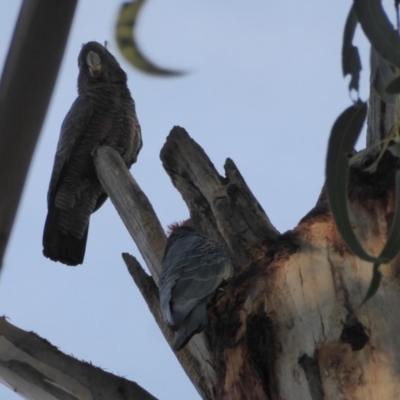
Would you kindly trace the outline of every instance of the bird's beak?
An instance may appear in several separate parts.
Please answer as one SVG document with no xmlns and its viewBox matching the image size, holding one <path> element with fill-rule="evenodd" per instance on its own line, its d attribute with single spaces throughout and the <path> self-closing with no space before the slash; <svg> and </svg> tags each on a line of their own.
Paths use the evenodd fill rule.
<svg viewBox="0 0 400 400">
<path fill-rule="evenodd" d="M 89 51 L 86 58 L 87 64 L 89 68 L 90 75 L 94 78 L 98 78 L 100 76 L 101 72 L 101 60 L 99 56 L 96 52 L 92 51 Z"/>
</svg>

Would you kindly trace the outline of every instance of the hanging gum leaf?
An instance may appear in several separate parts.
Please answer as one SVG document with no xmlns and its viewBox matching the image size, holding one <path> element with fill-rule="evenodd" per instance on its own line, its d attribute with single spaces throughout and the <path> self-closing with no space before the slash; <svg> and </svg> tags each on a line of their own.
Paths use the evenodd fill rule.
<svg viewBox="0 0 400 400">
<path fill-rule="evenodd" d="M 380 260 L 386 260 L 381 262 L 383 263 L 388 262 L 398 255 L 400 248 L 400 209 L 398 199 L 400 199 L 400 171 L 398 171 L 395 178 L 396 194 L 396 204 L 395 213 L 392 221 L 392 225 L 388 237 L 388 239 L 379 257 Z M 382 274 L 379 269 L 381 263 L 375 263 L 373 269 L 373 273 L 369 288 L 366 295 L 361 304 L 360 307 L 364 304 L 375 295 L 380 285 Z"/>
<path fill-rule="evenodd" d="M 375 263 L 373 267 L 373 272 L 370 284 L 367 292 L 363 300 L 358 308 L 359 308 L 363 305 L 374 296 L 377 292 L 379 288 L 382 276 L 382 275 L 379 269 L 380 265 L 379 263 Z"/>
<path fill-rule="evenodd" d="M 382 260 L 386 260 L 387 263 L 394 258 L 399 253 L 400 249 L 400 206 L 399 202 L 400 196 L 400 171 L 398 171 L 395 178 L 396 194 L 396 204 L 395 211 L 387 241 L 379 257 Z"/>
<path fill-rule="evenodd" d="M 138 47 L 136 37 L 135 27 L 138 15 L 146 1 L 147 0 L 133 0 L 135 1 L 124 3 L 121 7 L 116 26 L 116 40 L 119 48 L 124 57 L 135 67 L 145 73 L 167 77 L 178 76 L 185 74 L 185 72 L 161 68 L 153 63 L 145 57 Z"/>
<path fill-rule="evenodd" d="M 326 168 L 326 190 L 331 211 L 337 228 L 348 248 L 356 255 L 360 258 L 372 262 L 379 262 L 376 258 L 369 255 L 363 248 L 355 235 L 350 221 L 347 204 L 349 161 L 349 156 L 352 152 L 355 144 L 365 121 L 367 112 L 367 105 L 363 102 L 359 102 L 354 105 L 346 109 L 337 119 L 333 125 L 329 141 Z"/>
<path fill-rule="evenodd" d="M 326 190 L 331 211 L 337 227 L 343 239 L 350 250 L 361 259 L 376 263 L 386 263 L 392 260 L 400 251 L 400 208 L 397 201 L 391 228 L 387 241 L 379 257 L 373 257 L 366 253 L 356 237 L 352 228 L 348 212 L 347 203 L 349 160 L 348 156 L 352 151 L 364 123 L 366 117 L 367 107 L 366 103 L 359 102 L 344 111 L 337 119 L 334 123 L 329 141 L 326 168 Z M 400 199 L 400 170 L 396 175 L 395 179 L 396 193 L 396 200 Z"/>
<path fill-rule="evenodd" d="M 358 92 L 359 88 L 359 84 L 360 72 L 362 68 L 359 53 L 357 47 L 352 44 L 353 39 L 356 27 L 358 22 L 356 14 L 354 10 L 354 6 L 352 6 L 349 12 L 346 22 L 343 36 L 342 53 L 342 70 L 344 76 L 351 75 L 351 79 L 349 84 L 349 88 L 350 92 L 353 89 Z"/>
<path fill-rule="evenodd" d="M 359 101 L 359 102 L 345 110 L 337 119 L 333 125 L 329 141 L 326 168 L 326 191 L 331 211 L 338 230 L 343 240 L 347 246 L 355 255 L 364 260 L 374 263 L 373 274 L 369 288 L 366 295 L 361 304 L 360 307 L 375 295 L 379 287 L 381 281 L 382 275 L 379 269 L 380 264 L 389 262 L 396 257 L 400 250 L 400 170 L 396 174 L 395 180 L 396 194 L 396 205 L 391 227 L 386 244 L 378 257 L 373 257 L 366 252 L 355 235 L 350 221 L 347 204 L 349 161 L 348 156 L 352 151 L 364 123 L 367 111 L 367 104 Z"/>
<path fill-rule="evenodd" d="M 359 22 L 365 34 L 374 48 L 383 58 L 396 67 L 400 68 L 400 38 L 387 16 L 383 8 L 380 0 L 354 0 L 354 8 Z"/>
</svg>

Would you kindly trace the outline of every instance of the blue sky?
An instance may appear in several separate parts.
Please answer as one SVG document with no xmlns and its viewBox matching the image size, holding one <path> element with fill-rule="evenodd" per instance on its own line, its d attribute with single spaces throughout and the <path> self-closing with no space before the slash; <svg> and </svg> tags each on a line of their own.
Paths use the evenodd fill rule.
<svg viewBox="0 0 400 400">
<path fill-rule="evenodd" d="M 12 323 L 26 330 L 35 331 L 65 352 L 135 381 L 161 400 L 187 400 L 199 397 L 164 340 L 122 261 L 121 252 L 129 252 L 140 259 L 139 253 L 109 200 L 91 219 L 85 262 L 81 267 L 67 267 L 42 257 L 41 237 L 47 209 L 46 195 L 61 123 L 76 96 L 77 58 L 81 45 L 90 40 L 109 41 L 109 49 L 117 58 L 128 75 L 128 83 L 135 101 L 143 135 L 144 146 L 131 172 L 152 203 L 163 226 L 189 216 L 180 194 L 173 187 L 159 160 L 159 153 L 171 128 L 180 124 L 202 146 L 220 172 L 227 157 L 232 158 L 274 225 L 282 232 L 295 227 L 300 219 L 314 206 L 323 184 L 326 147 L 331 126 L 340 112 L 351 104 L 347 89 L 348 79 L 343 79 L 340 60 L 342 31 L 351 1 L 311 0 L 304 2 L 290 0 L 245 2 L 236 0 L 202 1 L 172 0 L 152 0 L 145 6 L 138 28 L 140 45 L 149 58 L 165 67 L 191 71 L 185 77 L 166 79 L 145 76 L 125 62 L 115 46 L 114 25 L 120 2 L 105 0 L 80 0 L 57 83 L 34 157 L 5 259 L 0 285 L 0 315 L 6 314 Z M 0 61 L 5 58 L 20 4 L 16 1 L 0 2 Z M 368 92 L 368 46 L 359 31 L 357 39 L 362 50 L 363 65 L 361 97 L 365 100 Z M 7 400 L 20 398 L 6 387 L 0 386 L 0 399 Z"/>
</svg>

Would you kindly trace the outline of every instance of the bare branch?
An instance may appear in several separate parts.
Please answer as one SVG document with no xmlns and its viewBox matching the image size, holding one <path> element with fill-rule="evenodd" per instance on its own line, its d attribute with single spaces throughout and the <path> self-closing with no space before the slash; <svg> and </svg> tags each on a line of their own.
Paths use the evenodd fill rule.
<svg viewBox="0 0 400 400">
<path fill-rule="evenodd" d="M 76 5 L 77 0 L 66 0 L 58 3 L 52 0 L 31 0 L 22 2 L 22 6 L 1 79 L 0 88 L 0 182 L 1 191 L 0 199 L 0 268 L 9 237 L 32 156 L 46 113 L 66 44 Z"/>
<path fill-rule="evenodd" d="M 4 317 L 0 319 L 0 381 L 25 398 L 35 400 L 99 400 L 103 399 L 112 400 L 157 400 L 150 394 L 136 383 L 109 373 L 84 361 L 80 361 L 63 353 L 44 339 L 32 332 L 27 332 L 9 323 Z"/>
<path fill-rule="evenodd" d="M 141 266 L 135 257 L 127 253 L 123 253 L 122 255 L 129 272 L 140 291 L 148 306 L 152 314 L 160 328 L 168 343 L 172 344 L 174 335 L 172 329 L 167 325 L 162 316 L 159 301 L 159 291 L 151 276 L 148 275 Z"/>
<path fill-rule="evenodd" d="M 101 147 L 97 151 L 94 157 L 94 161 L 98 177 L 109 196 L 124 223 L 136 244 L 152 275 L 156 283 L 158 284 L 161 269 L 161 262 L 163 255 L 166 242 L 166 236 L 151 204 L 130 173 L 117 151 L 109 147 Z"/>
</svg>

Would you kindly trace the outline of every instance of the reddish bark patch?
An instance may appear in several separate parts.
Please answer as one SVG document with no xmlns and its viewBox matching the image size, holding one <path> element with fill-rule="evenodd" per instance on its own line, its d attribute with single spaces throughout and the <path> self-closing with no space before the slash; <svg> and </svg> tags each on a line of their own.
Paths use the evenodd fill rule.
<svg viewBox="0 0 400 400">
<path fill-rule="evenodd" d="M 289 230 L 279 236 L 275 243 L 270 247 L 269 255 L 268 255 L 267 259 L 274 260 L 283 260 L 289 258 L 289 256 L 297 252 L 300 248 L 300 237 L 299 233 L 293 230 Z"/>
<path fill-rule="evenodd" d="M 304 222 L 308 222 L 311 220 L 318 220 L 321 218 L 325 218 L 330 215 L 330 211 L 328 202 L 325 190 L 325 188 L 323 188 L 320 196 L 314 208 L 312 209 L 301 219 L 299 224 L 306 223 Z"/>
</svg>

